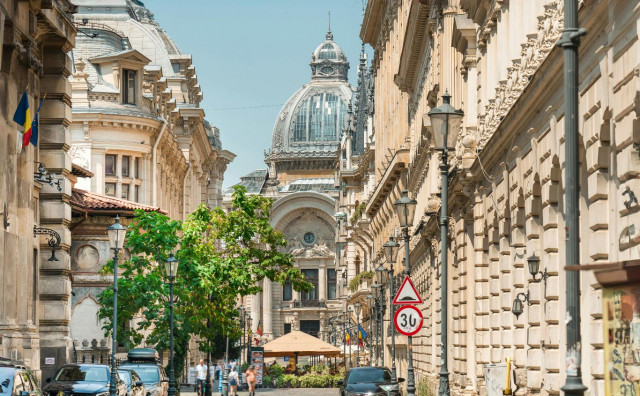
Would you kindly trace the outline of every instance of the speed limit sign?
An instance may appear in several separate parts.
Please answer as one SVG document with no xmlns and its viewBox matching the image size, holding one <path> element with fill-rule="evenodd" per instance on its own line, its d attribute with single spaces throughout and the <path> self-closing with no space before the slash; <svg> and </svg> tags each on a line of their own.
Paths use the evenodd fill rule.
<svg viewBox="0 0 640 396">
<path fill-rule="evenodd" d="M 397 310 L 394 317 L 394 324 L 397 331 L 406 336 L 411 336 L 419 332 L 422 326 L 423 318 L 421 311 L 413 305 L 404 305 Z"/>
</svg>

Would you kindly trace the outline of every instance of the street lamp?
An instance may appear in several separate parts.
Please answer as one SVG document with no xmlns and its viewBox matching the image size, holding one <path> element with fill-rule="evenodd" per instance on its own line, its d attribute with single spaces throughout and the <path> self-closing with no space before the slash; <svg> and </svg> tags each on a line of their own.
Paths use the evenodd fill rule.
<svg viewBox="0 0 640 396">
<path fill-rule="evenodd" d="M 174 317 L 173 313 L 174 309 L 174 280 L 175 280 L 178 268 L 179 260 L 175 258 L 173 253 L 170 253 L 169 258 L 166 259 L 165 264 L 165 268 L 166 274 L 169 280 L 170 290 L 170 355 L 169 383 L 168 396 L 175 396 L 176 392 L 174 366 Z"/>
<path fill-rule="evenodd" d="M 462 110 L 455 109 L 450 103 L 451 96 L 445 91 L 442 105 L 430 110 L 428 114 L 431 120 L 435 149 L 442 151 L 440 169 L 441 179 L 442 179 L 440 224 L 441 236 L 441 309 L 441 342 L 442 352 L 440 378 L 438 395 L 450 395 L 449 374 L 447 367 L 447 332 L 448 310 L 447 304 L 448 292 L 448 265 L 447 261 L 448 245 L 448 194 L 448 150 L 453 150 L 457 141 L 459 131 L 464 114 Z"/>
<path fill-rule="evenodd" d="M 356 329 L 357 347 L 356 366 L 357 367 L 359 367 L 359 361 L 360 339 L 360 322 L 361 304 L 357 301 L 355 305 L 354 305 L 356 317 L 357 326 Z"/>
<path fill-rule="evenodd" d="M 379 308 L 380 306 L 378 321 L 378 326 L 380 338 L 380 352 L 381 366 L 384 366 L 385 340 L 384 333 L 384 326 L 385 304 L 384 299 L 385 295 L 385 291 L 384 286 L 387 281 L 386 275 L 387 277 L 386 271 L 380 271 L 385 268 L 380 264 L 376 269 L 376 276 L 380 291 L 379 296 Z"/>
<path fill-rule="evenodd" d="M 377 280 L 376 283 L 371 286 L 374 292 L 374 300 L 373 304 L 374 316 L 375 320 L 374 327 L 375 340 L 374 341 L 376 346 L 375 361 L 375 365 L 378 366 L 379 364 L 380 346 L 379 341 L 379 311 L 378 298 L 380 285 Z"/>
<path fill-rule="evenodd" d="M 535 255 L 530 256 L 527 260 L 529 271 L 533 278 L 533 281 L 537 283 L 541 281 L 547 282 L 547 278 L 549 277 L 549 272 L 548 274 L 546 267 L 544 272 L 539 270 L 540 262 L 540 258 Z M 539 280 L 536 276 L 540 275 Z"/>
<path fill-rule="evenodd" d="M 110 249 L 114 250 L 114 270 L 113 293 L 113 311 L 112 334 L 112 344 L 111 367 L 109 392 L 111 396 L 116 396 L 116 373 L 117 369 L 116 364 L 117 334 L 117 297 L 118 287 L 117 282 L 118 272 L 119 252 L 123 247 L 126 234 L 126 228 L 120 222 L 119 216 L 116 214 L 115 223 L 107 228 L 107 233 L 109 241 L 109 245 Z"/>
<path fill-rule="evenodd" d="M 409 227 L 412 225 L 417 204 L 417 201 L 408 197 L 408 191 L 404 190 L 402 193 L 402 197 L 394 203 L 394 208 L 396 212 L 400 225 L 403 229 L 405 249 L 405 267 L 404 274 L 407 276 L 411 275 L 409 257 L 410 252 L 409 245 Z M 407 342 L 408 369 L 407 370 L 407 396 L 415 396 L 415 382 L 412 352 L 412 337 L 409 335 Z"/>
<path fill-rule="evenodd" d="M 239 367 L 242 367 L 243 344 L 243 343 L 245 328 L 245 310 L 244 306 L 240 305 L 238 308 L 241 322 L 242 332 L 240 339 Z"/>
<path fill-rule="evenodd" d="M 389 302 L 390 310 L 390 317 L 395 317 L 395 307 L 393 304 L 393 298 L 395 294 L 394 275 L 394 265 L 397 259 L 399 248 L 399 244 L 391 239 L 383 245 L 386 259 L 389 264 L 388 273 L 388 277 L 390 284 Z M 392 325 L 391 330 L 391 339 L 392 343 L 391 354 L 392 366 L 391 368 L 392 380 L 395 381 L 397 377 L 396 368 L 395 333 L 395 329 Z M 381 270 L 385 270 L 385 268 L 381 266 Z"/>
</svg>

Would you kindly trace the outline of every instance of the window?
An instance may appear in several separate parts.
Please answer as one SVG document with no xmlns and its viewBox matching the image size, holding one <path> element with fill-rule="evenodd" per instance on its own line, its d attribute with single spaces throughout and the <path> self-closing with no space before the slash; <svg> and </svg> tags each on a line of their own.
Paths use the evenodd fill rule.
<svg viewBox="0 0 640 396">
<path fill-rule="evenodd" d="M 303 269 L 301 270 L 305 277 L 305 280 L 313 285 L 313 290 L 302 292 L 301 300 L 318 300 L 318 296 L 317 292 L 318 286 L 318 269 Z"/>
<path fill-rule="evenodd" d="M 129 177 L 130 175 L 130 161 L 131 157 L 129 156 L 122 156 L 121 173 L 123 177 Z"/>
<path fill-rule="evenodd" d="M 127 184 L 123 184 L 122 187 L 121 194 L 121 198 L 125 200 L 129 200 L 129 187 L 131 187 Z"/>
<path fill-rule="evenodd" d="M 296 117 L 296 121 L 294 135 L 294 141 L 298 142 L 307 140 L 307 116 L 308 112 L 309 100 L 307 100 L 301 105 Z"/>
<path fill-rule="evenodd" d="M 136 202 L 140 202 L 140 186 L 136 185 L 134 188 L 134 201 Z"/>
<path fill-rule="evenodd" d="M 291 324 L 289 323 L 285 323 L 284 326 L 284 334 L 287 334 L 291 332 Z"/>
<path fill-rule="evenodd" d="M 327 299 L 330 300 L 335 300 L 337 296 L 336 297 L 337 283 L 337 273 L 335 269 L 328 269 L 327 272 Z"/>
<path fill-rule="evenodd" d="M 117 156 L 112 154 L 109 154 L 105 155 L 105 175 L 115 176 L 116 174 L 116 160 Z"/>
<path fill-rule="evenodd" d="M 294 136 L 293 138 L 294 142 L 317 141 L 337 141 L 342 131 L 345 120 L 346 112 L 346 105 L 337 95 L 329 93 L 318 93 L 304 100 L 300 106 L 295 117 Z"/>
<path fill-rule="evenodd" d="M 116 183 L 105 183 L 105 195 L 115 197 L 116 193 Z"/>
<path fill-rule="evenodd" d="M 141 177 L 140 158 L 138 157 L 137 156 L 134 160 L 134 176 L 136 179 L 140 179 Z"/>
<path fill-rule="evenodd" d="M 136 99 L 136 72 L 132 70 L 128 70 L 124 69 L 123 72 L 123 82 L 122 86 L 123 90 L 122 91 L 123 103 L 128 104 L 135 104 L 136 102 L 135 97 Z"/>
<path fill-rule="evenodd" d="M 322 136 L 322 121 L 323 105 L 322 94 L 316 95 L 311 98 L 310 127 L 309 140 L 312 141 L 317 141 L 321 140 Z"/>
<path fill-rule="evenodd" d="M 360 269 L 361 261 L 360 256 L 356 256 L 355 261 L 355 265 L 356 275 L 359 275 L 360 273 L 361 267 Z"/>
<path fill-rule="evenodd" d="M 291 282 L 287 281 L 283 286 L 283 301 L 291 301 L 292 299 L 292 286 Z"/>
</svg>

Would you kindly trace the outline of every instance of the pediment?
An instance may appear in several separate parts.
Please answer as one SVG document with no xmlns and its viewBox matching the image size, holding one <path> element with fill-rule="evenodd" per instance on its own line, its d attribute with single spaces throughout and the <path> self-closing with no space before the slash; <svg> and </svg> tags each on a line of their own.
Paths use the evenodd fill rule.
<svg viewBox="0 0 640 396">
<path fill-rule="evenodd" d="M 144 65 L 151 63 L 151 60 L 138 51 L 134 49 L 129 49 L 110 53 L 89 59 L 90 62 L 100 64 L 100 63 L 117 62 L 123 62 Z"/>
</svg>

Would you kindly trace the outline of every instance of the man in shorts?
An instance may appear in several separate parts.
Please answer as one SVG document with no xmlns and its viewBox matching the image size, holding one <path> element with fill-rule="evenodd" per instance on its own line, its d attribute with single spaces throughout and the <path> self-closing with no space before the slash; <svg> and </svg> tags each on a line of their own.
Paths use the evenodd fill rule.
<svg viewBox="0 0 640 396">
<path fill-rule="evenodd" d="M 245 374 L 247 383 L 248 384 L 249 396 L 255 396 L 255 392 L 256 376 L 255 369 L 253 365 L 250 365 L 248 369 Z"/>
</svg>

